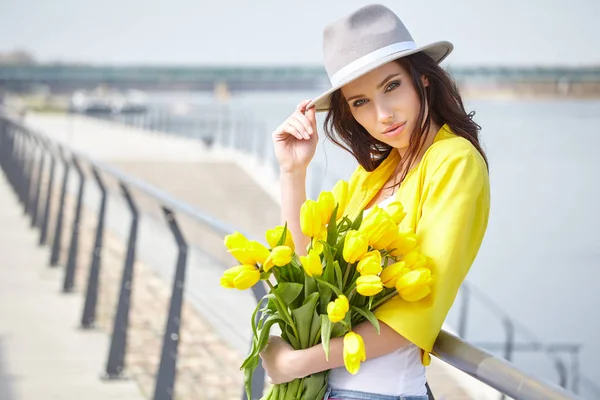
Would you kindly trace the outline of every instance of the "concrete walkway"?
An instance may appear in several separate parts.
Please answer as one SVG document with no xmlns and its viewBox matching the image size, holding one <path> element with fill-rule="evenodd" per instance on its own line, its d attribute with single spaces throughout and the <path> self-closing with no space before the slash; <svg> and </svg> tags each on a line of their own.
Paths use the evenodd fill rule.
<svg viewBox="0 0 600 400">
<path fill-rule="evenodd" d="M 49 269 L 47 247 L 37 247 L 38 231 L 29 228 L 29 222 L 8 183 L 4 174 L 0 172 L 0 399 L 5 400 L 126 400 L 143 399 L 134 381 L 104 381 L 100 378 L 107 359 L 109 339 L 104 333 L 93 331 L 81 331 L 78 326 L 83 300 L 80 294 L 62 295 L 59 290 L 62 277 L 62 269 Z"/>
</svg>

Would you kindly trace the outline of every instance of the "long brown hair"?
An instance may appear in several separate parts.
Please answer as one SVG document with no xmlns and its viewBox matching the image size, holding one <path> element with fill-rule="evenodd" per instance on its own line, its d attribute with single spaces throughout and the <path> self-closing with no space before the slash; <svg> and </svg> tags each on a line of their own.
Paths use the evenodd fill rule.
<svg viewBox="0 0 600 400">
<path fill-rule="evenodd" d="M 488 161 L 479 141 L 479 132 L 481 127 L 473 121 L 474 112 L 467 113 L 456 84 L 447 72 L 428 56 L 422 53 L 416 53 L 406 57 L 396 60 L 409 74 L 420 101 L 420 110 L 415 129 L 411 136 L 409 146 L 406 153 L 401 162 L 405 167 L 403 173 L 398 182 L 402 182 L 409 168 L 418 156 L 424 144 L 423 136 L 429 131 L 432 121 L 439 126 L 447 124 L 455 134 L 468 140 L 481 154 L 487 165 Z M 337 90 L 332 94 L 330 109 L 325 120 L 325 132 L 327 137 L 338 146 L 351 153 L 362 167 L 368 171 L 372 171 L 378 167 L 394 148 L 372 137 L 353 117 L 349 106 L 342 95 L 341 90 Z M 424 85 L 422 77 L 426 77 L 429 83 L 428 87 Z M 429 105 L 429 112 L 425 109 Z"/>
</svg>

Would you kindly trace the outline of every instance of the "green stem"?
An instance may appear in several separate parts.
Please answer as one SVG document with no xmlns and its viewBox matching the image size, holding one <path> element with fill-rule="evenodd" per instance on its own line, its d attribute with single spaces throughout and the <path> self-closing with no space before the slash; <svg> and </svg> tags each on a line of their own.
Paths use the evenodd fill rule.
<svg viewBox="0 0 600 400">
<path fill-rule="evenodd" d="M 266 281 L 271 290 L 271 291 L 275 296 L 285 314 L 286 319 L 287 318 L 290 325 L 293 331 L 294 331 L 295 337 L 297 340 L 301 340 L 292 317 L 289 313 L 287 309 L 287 306 L 279 296 L 275 290 L 274 286 L 272 284 L 269 280 Z"/>
<path fill-rule="evenodd" d="M 397 290 L 394 290 L 388 294 L 380 299 L 374 303 L 371 309 L 372 312 L 374 310 L 388 300 L 394 297 L 399 294 L 398 293 Z"/>
<path fill-rule="evenodd" d="M 342 285 L 342 289 L 346 287 L 346 286 L 350 271 L 352 268 L 356 268 L 355 264 L 347 264 L 343 279 Z"/>
</svg>

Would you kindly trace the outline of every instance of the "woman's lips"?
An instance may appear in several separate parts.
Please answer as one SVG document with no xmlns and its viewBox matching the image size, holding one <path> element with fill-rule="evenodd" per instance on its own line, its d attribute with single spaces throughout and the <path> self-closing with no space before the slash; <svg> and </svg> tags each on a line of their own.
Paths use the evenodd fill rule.
<svg viewBox="0 0 600 400">
<path fill-rule="evenodd" d="M 392 126 L 384 131 L 383 134 L 384 135 L 388 137 L 393 137 L 399 135 L 403 130 L 406 124 L 406 122 L 402 123 L 400 123 L 392 125 Z"/>
</svg>

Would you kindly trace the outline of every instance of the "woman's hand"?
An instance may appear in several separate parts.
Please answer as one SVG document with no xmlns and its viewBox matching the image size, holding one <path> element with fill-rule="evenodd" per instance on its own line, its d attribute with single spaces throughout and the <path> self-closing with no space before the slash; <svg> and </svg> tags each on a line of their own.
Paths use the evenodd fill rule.
<svg viewBox="0 0 600 400">
<path fill-rule="evenodd" d="M 315 108 L 311 107 L 308 111 L 306 107 L 310 102 L 310 100 L 305 100 L 298 105 L 295 112 L 280 125 L 272 134 L 273 143 L 276 157 L 280 166 L 281 171 L 286 172 L 292 172 L 300 170 L 305 170 L 312 159 L 314 155 L 318 141 L 318 137 L 316 125 Z"/>
<path fill-rule="evenodd" d="M 292 348 L 293 347 L 278 336 L 271 336 L 266 347 L 260 354 L 262 361 L 262 365 L 265 370 L 271 384 L 279 384 L 286 383 L 298 378 L 296 369 L 298 365 L 295 359 L 298 352 Z"/>
</svg>

